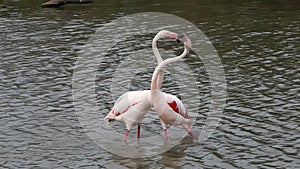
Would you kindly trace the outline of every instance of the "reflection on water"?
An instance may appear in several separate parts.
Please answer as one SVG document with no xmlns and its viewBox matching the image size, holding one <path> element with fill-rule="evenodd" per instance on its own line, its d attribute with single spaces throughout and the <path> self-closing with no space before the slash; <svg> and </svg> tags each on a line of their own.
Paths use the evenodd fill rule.
<svg viewBox="0 0 300 169">
<path fill-rule="evenodd" d="M 42 9 L 38 7 L 44 1 L 4 1 L 0 13 L 1 40 L 0 45 L 0 124 L 0 166 L 12 168 L 30 168 L 35 166 L 49 168 L 61 167 L 130 168 L 279 168 L 297 168 L 299 164 L 299 94 L 300 87 L 299 66 L 300 62 L 299 45 L 299 14 L 300 10 L 298 1 L 273 2 L 269 1 L 241 2 L 206 1 L 196 2 L 185 1 L 177 4 L 165 2 L 96 2 L 82 6 L 71 5 L 58 9 Z M 154 11 L 176 14 L 190 21 L 196 25 L 210 38 L 221 57 L 225 71 L 228 85 L 227 103 L 221 124 L 210 139 L 201 144 L 187 137 L 180 144 L 164 154 L 144 159 L 130 159 L 111 154 L 97 146 L 84 132 L 76 116 L 72 99 L 72 75 L 76 59 L 86 41 L 97 28 L 121 16 L 139 12 Z M 203 64 L 193 57 L 184 60 L 198 76 L 199 86 L 203 86 L 200 98 L 199 119 L 195 124 L 199 129 L 203 125 L 210 105 L 209 81 Z M 110 98 L 100 96 L 109 92 L 110 78 L 117 62 L 111 63 L 109 59 L 105 64 L 99 67 L 99 73 L 107 75 L 99 79 L 97 91 L 99 102 L 100 113 L 108 112 L 114 101 Z M 143 86 L 152 73 L 139 74 L 132 85 L 133 89 Z M 178 87 L 166 72 L 165 90 L 175 94 Z M 160 132 L 160 125 L 155 123 L 151 125 L 145 125 L 144 131 L 155 129 L 156 134 Z M 139 44 L 143 48 L 150 48 L 149 35 Z M 128 54 L 125 49 L 123 55 L 111 59 L 124 59 Z M 125 46 L 116 46 L 117 51 Z M 141 76 L 145 81 L 139 80 Z"/>
</svg>

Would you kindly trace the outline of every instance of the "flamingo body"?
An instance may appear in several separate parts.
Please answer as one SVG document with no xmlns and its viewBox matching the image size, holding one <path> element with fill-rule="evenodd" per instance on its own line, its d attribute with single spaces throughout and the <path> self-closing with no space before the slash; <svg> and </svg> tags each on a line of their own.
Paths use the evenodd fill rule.
<svg viewBox="0 0 300 169">
<path fill-rule="evenodd" d="M 165 139 L 168 139 L 167 134 L 167 124 L 180 125 L 193 137 L 195 136 L 193 134 L 189 129 L 192 122 L 189 118 L 187 111 L 185 107 L 181 101 L 176 97 L 176 98 L 172 97 L 168 97 L 168 93 L 167 95 L 160 90 L 163 78 L 161 76 L 164 67 L 168 64 L 173 62 L 178 61 L 187 55 L 191 47 L 191 43 L 190 39 L 186 36 L 183 37 L 184 43 L 184 51 L 180 56 L 173 58 L 166 59 L 166 60 L 161 62 L 156 68 L 152 77 L 151 86 L 151 96 L 153 104 L 154 107 L 158 115 L 159 115 L 164 134 Z M 184 124 L 188 124 L 188 127 L 184 126 Z"/>
<path fill-rule="evenodd" d="M 133 91 L 127 92 L 122 95 L 118 98 L 109 114 L 104 119 L 108 119 L 110 123 L 114 121 L 115 120 L 121 121 L 125 123 L 141 123 L 145 115 L 151 108 L 150 96 L 151 92 L 150 90 L 145 90 L 141 91 Z M 130 128 L 127 128 L 128 130 L 132 127 L 130 125 Z"/>
</svg>

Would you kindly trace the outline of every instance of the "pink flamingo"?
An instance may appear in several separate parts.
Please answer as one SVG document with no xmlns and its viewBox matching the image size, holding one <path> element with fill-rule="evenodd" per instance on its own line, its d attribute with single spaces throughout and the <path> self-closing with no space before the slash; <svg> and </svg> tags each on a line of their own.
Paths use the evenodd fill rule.
<svg viewBox="0 0 300 169">
<path fill-rule="evenodd" d="M 138 126 L 137 138 L 140 138 L 140 129 L 141 123 L 146 113 L 150 111 L 152 104 L 150 97 L 151 95 L 151 91 L 149 90 L 144 90 L 142 91 L 132 91 L 125 93 L 119 97 L 117 101 L 115 103 L 112 109 L 105 118 L 110 125 L 115 120 L 116 120 L 124 122 L 126 126 L 127 130 L 125 135 L 123 141 L 126 142 L 128 136 L 131 128 L 137 122 Z M 178 40 L 178 34 L 169 31 L 163 30 L 162 30 L 155 36 L 152 42 L 152 46 L 154 54 L 158 62 L 158 63 L 162 62 L 162 59 L 157 48 L 157 41 L 162 38 L 174 39 Z M 162 81 L 162 80 L 163 75 L 161 71 L 157 77 Z"/>
<path fill-rule="evenodd" d="M 193 134 L 189 129 L 192 122 L 189 118 L 188 113 L 184 105 L 183 104 L 176 96 L 170 95 L 160 91 L 161 86 L 163 78 L 159 76 L 161 76 L 163 69 L 166 65 L 173 62 L 178 61 L 184 57 L 188 54 L 191 48 L 191 42 L 189 38 L 185 35 L 183 37 L 184 46 L 184 50 L 182 54 L 181 55 L 174 58 L 170 58 L 163 61 L 157 66 L 152 77 L 151 86 L 151 99 L 154 107 L 156 111 L 160 118 L 161 123 L 164 133 L 164 137 L 166 141 L 168 139 L 167 134 L 167 127 L 166 129 L 167 124 L 173 124 L 177 125 L 180 124 L 193 138 L 194 136 Z M 188 127 L 188 128 L 183 125 L 187 123 Z"/>
</svg>

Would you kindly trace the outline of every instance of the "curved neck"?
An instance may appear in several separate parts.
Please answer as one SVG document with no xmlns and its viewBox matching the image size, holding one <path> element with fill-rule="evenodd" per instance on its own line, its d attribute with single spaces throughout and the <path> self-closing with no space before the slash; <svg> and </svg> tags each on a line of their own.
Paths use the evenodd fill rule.
<svg viewBox="0 0 300 169">
<path fill-rule="evenodd" d="M 166 65 L 171 63 L 174 62 L 178 61 L 186 56 L 189 52 L 190 48 L 189 48 L 185 46 L 184 45 L 184 50 L 182 54 L 178 56 L 173 58 L 169 58 L 165 60 L 160 63 L 159 64 L 156 68 L 153 74 L 151 82 L 151 90 L 155 89 L 159 89 L 161 87 L 159 87 L 162 82 L 163 81 L 156 81 L 161 79 L 158 78 L 159 74 L 159 73 Z"/>
<path fill-rule="evenodd" d="M 157 42 L 161 37 L 158 36 L 160 35 L 156 35 L 153 40 L 152 43 L 152 48 L 155 56 L 158 63 L 161 63 L 162 61 L 162 59 L 157 48 Z"/>
</svg>

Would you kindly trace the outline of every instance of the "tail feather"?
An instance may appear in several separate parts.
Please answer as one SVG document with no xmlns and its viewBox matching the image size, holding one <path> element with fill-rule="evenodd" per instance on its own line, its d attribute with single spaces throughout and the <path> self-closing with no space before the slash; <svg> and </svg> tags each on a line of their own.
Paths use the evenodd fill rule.
<svg viewBox="0 0 300 169">
<path fill-rule="evenodd" d="M 185 112 L 185 118 L 190 119 L 189 115 L 188 114 L 188 110 L 186 105 L 184 105 L 185 109 L 186 114 Z"/>
</svg>

